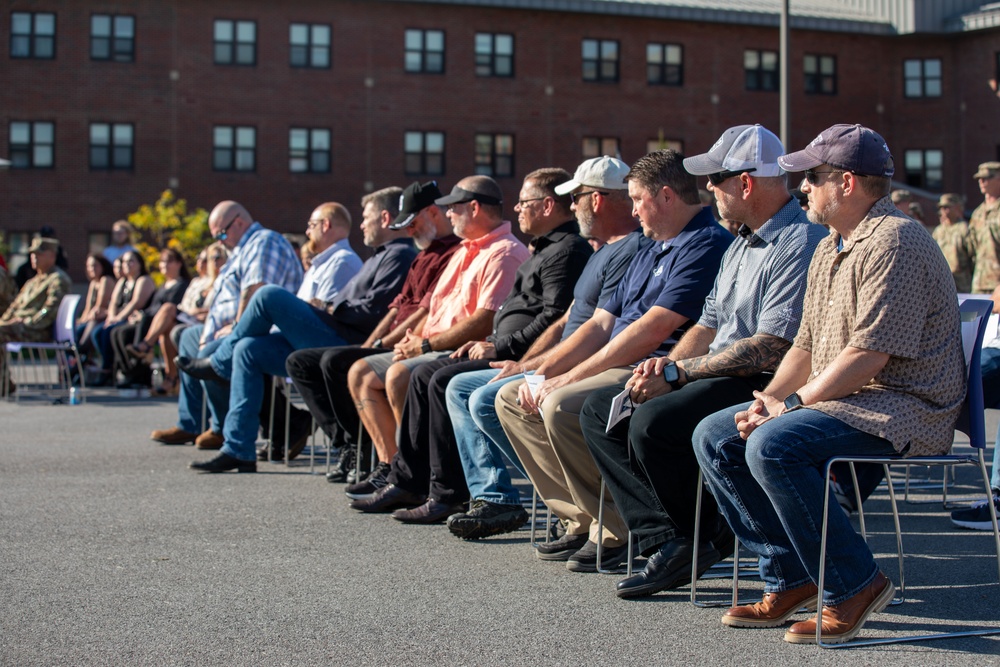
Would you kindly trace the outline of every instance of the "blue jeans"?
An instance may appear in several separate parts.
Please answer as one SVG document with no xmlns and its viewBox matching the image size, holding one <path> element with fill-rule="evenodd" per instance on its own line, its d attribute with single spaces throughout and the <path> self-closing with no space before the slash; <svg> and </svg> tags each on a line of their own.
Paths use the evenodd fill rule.
<svg viewBox="0 0 1000 667">
<path fill-rule="evenodd" d="M 212 365 L 219 374 L 230 379 L 229 406 L 223 427 L 225 442 L 222 452 L 242 460 L 256 460 L 255 445 L 260 424 L 259 413 L 263 399 L 265 375 L 286 376 L 286 359 L 296 349 L 340 346 L 348 344 L 322 320 L 311 306 L 283 288 L 272 286 L 266 286 L 259 289 L 252 297 L 239 322 L 212 355 Z M 277 325 L 283 333 L 268 334 L 272 325 Z"/>
<path fill-rule="evenodd" d="M 216 383 L 202 382 L 181 371 L 179 377 L 181 384 L 178 405 L 178 428 L 191 433 L 200 433 L 202 429 L 201 424 L 201 408 L 205 389 L 209 389 L 209 397 L 212 408 L 211 430 L 217 433 L 221 432 L 221 420 L 218 415 L 220 408 L 223 419 L 228 401 L 228 392 Z M 220 340 L 211 341 L 203 348 L 199 348 L 199 341 L 204 326 L 199 324 L 187 328 L 182 332 L 178 349 L 179 355 L 195 358 L 208 356 L 221 344 Z"/>
<path fill-rule="evenodd" d="M 520 496 L 509 475 L 504 457 L 510 460 L 525 477 L 527 476 L 498 420 L 494 405 L 496 395 L 502 386 L 512 381 L 522 379 L 523 375 L 512 376 L 493 383 L 488 382 L 501 372 L 495 368 L 463 373 L 453 378 L 447 386 L 446 400 L 456 437 L 460 456 L 471 498 L 485 500 L 495 503 L 512 505 L 520 504 Z"/>
<path fill-rule="evenodd" d="M 700 422 L 693 435 L 693 444 L 700 467 L 722 513 L 740 541 L 759 557 L 760 572 L 767 592 L 780 592 L 817 581 L 824 498 L 824 465 L 834 455 L 887 455 L 896 453 L 889 441 L 860 431 L 839 420 L 812 409 L 795 410 L 762 424 L 744 442 L 735 427 L 734 414 L 749 407 L 749 403 L 719 411 Z M 831 495 L 828 532 L 824 604 L 836 605 L 865 589 L 879 571 L 870 550 Z"/>
<path fill-rule="evenodd" d="M 96 324 L 91 333 L 91 340 L 94 348 L 100 353 L 102 360 L 102 369 L 106 371 L 112 371 L 114 362 L 114 354 L 111 342 L 110 334 L 114 328 L 122 324 L 122 322 L 109 325 L 102 323 Z"/>
<path fill-rule="evenodd" d="M 986 408 L 1000 408 L 1000 348 L 989 348 L 983 347 L 981 355 L 981 365 L 984 396 L 984 404 Z M 991 486 L 995 491 L 1000 489 L 1000 456 L 997 452 L 997 444 L 994 445 L 992 464 Z M 1000 442 L 1000 426 L 995 440 Z"/>
</svg>

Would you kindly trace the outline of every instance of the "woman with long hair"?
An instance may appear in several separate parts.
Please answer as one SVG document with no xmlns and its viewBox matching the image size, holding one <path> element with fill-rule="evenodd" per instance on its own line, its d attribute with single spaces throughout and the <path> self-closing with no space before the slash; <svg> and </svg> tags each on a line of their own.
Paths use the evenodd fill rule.
<svg viewBox="0 0 1000 667">
<path fill-rule="evenodd" d="M 154 282 L 149 276 L 142 258 L 137 251 L 128 251 L 121 256 L 121 277 L 115 286 L 107 316 L 104 322 L 95 326 L 91 337 L 94 347 L 101 353 L 102 361 L 100 376 L 93 384 L 98 385 L 108 384 L 112 378 L 114 359 L 114 353 L 111 342 L 111 334 L 114 329 L 124 324 L 133 313 L 140 312 L 149 302 L 156 289 Z"/>
</svg>

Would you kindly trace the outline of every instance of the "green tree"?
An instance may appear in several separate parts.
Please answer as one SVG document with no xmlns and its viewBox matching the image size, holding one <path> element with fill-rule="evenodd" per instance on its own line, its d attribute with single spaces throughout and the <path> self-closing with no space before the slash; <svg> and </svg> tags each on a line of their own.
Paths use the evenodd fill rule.
<svg viewBox="0 0 1000 667">
<path fill-rule="evenodd" d="M 164 279 L 158 272 L 159 253 L 165 248 L 173 248 L 182 253 L 189 268 L 193 267 L 198 253 L 211 242 L 208 225 L 208 212 L 201 207 L 189 212 L 186 199 L 177 199 L 171 189 L 166 189 L 154 205 L 143 205 L 135 212 L 128 216 L 128 221 L 141 233 L 141 238 L 135 245 L 142 255 L 154 280 L 160 286 Z"/>
</svg>

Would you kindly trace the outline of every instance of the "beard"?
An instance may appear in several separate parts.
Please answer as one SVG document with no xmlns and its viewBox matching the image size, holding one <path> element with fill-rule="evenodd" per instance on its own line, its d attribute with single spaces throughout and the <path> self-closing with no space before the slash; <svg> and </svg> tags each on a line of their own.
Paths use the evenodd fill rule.
<svg viewBox="0 0 1000 667">
<path fill-rule="evenodd" d="M 829 227 L 829 220 L 834 217 L 839 213 L 841 207 L 839 199 L 831 197 L 820 211 L 813 208 L 813 202 L 810 200 L 810 207 L 807 213 L 807 217 L 811 222 Z"/>
</svg>

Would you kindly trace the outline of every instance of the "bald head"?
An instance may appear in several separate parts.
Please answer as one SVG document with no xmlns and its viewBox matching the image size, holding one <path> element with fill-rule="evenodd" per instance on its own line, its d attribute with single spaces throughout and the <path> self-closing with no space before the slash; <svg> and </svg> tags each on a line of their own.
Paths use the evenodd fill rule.
<svg viewBox="0 0 1000 667">
<path fill-rule="evenodd" d="M 209 217 L 209 231 L 213 238 L 220 241 L 229 249 L 235 248 L 248 228 L 252 225 L 253 220 L 246 208 L 234 201 L 228 200 L 219 203 L 213 209 Z M 219 238 L 223 234 L 226 238 Z"/>
<path fill-rule="evenodd" d="M 352 221 L 351 216 L 347 208 L 336 202 L 327 202 L 319 206 L 313 211 L 306 230 L 306 234 L 318 253 L 322 252 L 334 244 L 349 236 Z"/>
</svg>

